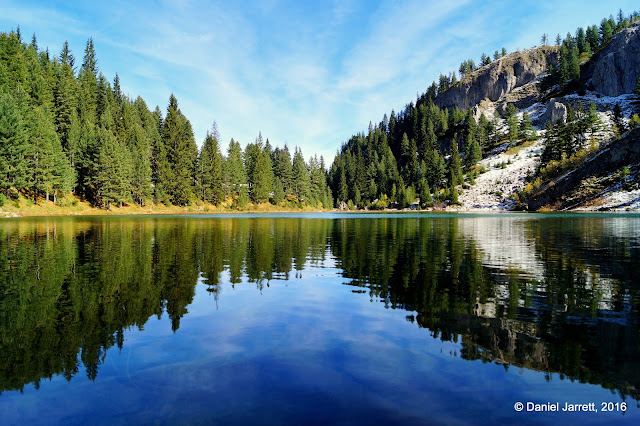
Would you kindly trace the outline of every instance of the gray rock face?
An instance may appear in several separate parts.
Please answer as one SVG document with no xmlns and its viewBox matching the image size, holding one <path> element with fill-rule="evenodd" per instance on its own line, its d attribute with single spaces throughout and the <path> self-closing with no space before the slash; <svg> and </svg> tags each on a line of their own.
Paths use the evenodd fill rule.
<svg viewBox="0 0 640 426">
<path fill-rule="evenodd" d="M 560 120 L 563 122 L 566 122 L 567 112 L 567 107 L 562 103 L 556 101 L 552 99 L 547 105 L 546 111 L 540 120 L 541 123 L 545 123 L 549 122 L 553 124 Z"/>
<path fill-rule="evenodd" d="M 438 96 L 435 100 L 435 104 L 442 108 L 456 106 L 462 109 L 467 109 L 474 106 L 484 99 L 496 102 L 514 89 L 527 84 L 546 71 L 549 65 L 558 63 L 558 48 L 554 46 L 543 46 L 536 48 L 513 53 L 478 70 L 461 80 L 458 84 Z"/>
<path fill-rule="evenodd" d="M 617 34 L 611 42 L 604 50 L 600 52 L 593 66 L 590 88 L 607 96 L 618 96 L 629 93 L 633 93 L 637 79 L 640 74 L 640 22 L 636 22 L 623 31 Z"/>
</svg>

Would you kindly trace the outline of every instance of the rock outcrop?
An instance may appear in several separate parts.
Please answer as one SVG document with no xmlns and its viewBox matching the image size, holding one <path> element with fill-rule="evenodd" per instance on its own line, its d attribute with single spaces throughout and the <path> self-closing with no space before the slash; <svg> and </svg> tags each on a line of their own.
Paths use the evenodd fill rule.
<svg viewBox="0 0 640 426">
<path fill-rule="evenodd" d="M 548 104 L 546 110 L 544 114 L 539 121 L 541 124 L 545 124 L 548 122 L 555 123 L 560 120 L 565 123 L 567 115 L 567 107 L 562 103 L 552 99 Z"/>
<path fill-rule="evenodd" d="M 637 22 L 615 35 L 611 43 L 598 54 L 590 68 L 591 79 L 588 88 L 608 96 L 619 96 L 623 94 L 633 93 L 640 71 L 640 22 Z"/>
<path fill-rule="evenodd" d="M 435 102 L 440 108 L 457 106 L 462 109 L 467 109 L 476 105 L 481 101 L 485 99 L 495 102 L 504 97 L 515 89 L 531 82 L 546 71 L 549 65 L 558 63 L 558 48 L 554 46 L 544 46 L 510 54 L 472 73 L 457 84 L 435 98 Z"/>
</svg>

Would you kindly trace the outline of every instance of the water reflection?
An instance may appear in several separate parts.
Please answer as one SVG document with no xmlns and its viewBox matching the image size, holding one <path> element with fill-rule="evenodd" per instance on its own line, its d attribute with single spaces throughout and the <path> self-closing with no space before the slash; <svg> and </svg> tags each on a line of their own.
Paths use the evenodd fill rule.
<svg viewBox="0 0 640 426">
<path fill-rule="evenodd" d="M 255 218 L 71 218 L 6 221 L 0 229 L 0 258 L 6 259 L 0 273 L 0 391 L 21 390 L 27 384 L 60 374 L 70 380 L 84 368 L 88 377 L 95 380 L 109 348 L 123 346 L 125 329 L 143 329 L 149 318 L 167 316 L 175 333 L 194 299 L 196 283 L 203 282 L 219 304 L 224 304 L 224 293 L 248 282 L 263 292 L 272 280 L 287 280 L 306 271 L 310 265 L 336 264 L 358 298 L 365 296 L 387 308 L 407 310 L 407 318 L 436 338 L 460 344 L 459 357 L 548 372 L 549 381 L 556 377 L 597 384 L 639 400 L 640 358 L 638 319 L 640 288 L 633 276 L 640 261 L 639 220 L 634 217 L 611 217 L 603 216 L 381 217 L 324 219 L 259 217 Z"/>
</svg>

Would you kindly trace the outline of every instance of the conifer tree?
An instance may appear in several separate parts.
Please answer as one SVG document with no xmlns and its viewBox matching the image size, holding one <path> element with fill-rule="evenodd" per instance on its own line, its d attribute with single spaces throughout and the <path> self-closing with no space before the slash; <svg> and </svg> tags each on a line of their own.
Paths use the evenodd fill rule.
<svg viewBox="0 0 640 426">
<path fill-rule="evenodd" d="M 291 156 L 287 145 L 285 144 L 284 148 L 280 149 L 277 146 L 273 152 L 273 161 L 274 174 L 279 180 L 285 194 L 289 194 L 292 193 L 292 187 L 293 173 Z"/>
<path fill-rule="evenodd" d="M 610 41 L 613 35 L 614 30 L 609 20 L 605 18 L 603 18 L 600 25 L 600 45 L 604 45 Z"/>
<path fill-rule="evenodd" d="M 310 195 L 310 176 L 301 151 L 297 146 L 295 149 L 293 160 L 293 185 L 294 195 L 298 198 L 299 202 L 305 202 L 309 201 Z"/>
<path fill-rule="evenodd" d="M 482 151 L 480 146 L 477 140 L 473 140 L 469 148 L 469 152 L 466 157 L 467 163 L 466 165 L 468 170 L 471 170 L 482 158 Z"/>
<path fill-rule="evenodd" d="M 428 185 L 426 181 L 423 180 L 421 184 L 420 193 L 420 204 L 423 209 L 434 206 L 433 205 L 433 199 L 431 195 L 431 192 Z"/>
<path fill-rule="evenodd" d="M 506 109 L 505 116 L 508 125 L 509 131 L 509 140 L 511 145 L 515 144 L 518 138 L 518 123 L 517 110 L 513 104 L 509 104 Z"/>
<path fill-rule="evenodd" d="M 320 161 L 317 156 L 313 156 L 309 159 L 308 166 L 309 173 L 310 179 L 310 197 L 313 205 L 317 205 L 321 200 L 325 191 L 326 179 L 323 168 L 320 163 Z"/>
<path fill-rule="evenodd" d="M 454 136 L 452 143 L 451 154 L 449 165 L 449 169 L 450 185 L 454 186 L 462 183 L 463 177 L 458 147 L 457 136 Z"/>
<path fill-rule="evenodd" d="M 541 157 L 541 165 L 546 165 L 550 161 L 558 161 L 561 159 L 562 151 L 560 135 L 562 124 L 560 120 L 554 124 L 547 123 L 546 130 L 544 137 L 544 148 Z"/>
<path fill-rule="evenodd" d="M 187 205 L 193 197 L 193 190 L 195 166 L 197 158 L 197 150 L 190 122 L 182 114 L 178 106 L 178 101 L 172 93 L 167 109 L 167 115 L 163 123 L 161 138 L 156 154 L 157 180 L 156 186 L 159 194 L 166 193 L 171 202 L 178 205 Z M 157 201 L 165 202 L 161 199 Z"/>
<path fill-rule="evenodd" d="M 130 200 L 131 189 L 130 182 L 131 160 L 130 153 L 126 146 L 118 142 L 114 135 L 108 130 L 104 129 L 100 129 L 97 134 L 99 140 L 100 149 L 97 160 L 97 174 L 95 179 L 95 183 L 97 188 L 97 197 L 98 203 L 109 210 L 111 204 L 117 204 L 121 207 L 126 202 Z"/>
<path fill-rule="evenodd" d="M 97 117 L 96 113 L 97 105 L 97 92 L 98 72 L 96 55 L 92 38 L 89 38 L 86 45 L 82 65 L 78 77 L 80 83 L 79 96 L 79 101 L 78 105 L 81 118 L 85 121 L 92 125 L 96 124 Z"/>
<path fill-rule="evenodd" d="M 336 198 L 337 196 L 336 202 L 338 203 L 343 202 L 347 202 L 349 198 L 348 197 L 348 187 L 346 175 L 344 168 L 341 168 L 340 171 L 338 183 L 338 188 Z"/>
<path fill-rule="evenodd" d="M 449 188 L 449 198 L 450 204 L 455 205 L 459 204 L 459 198 L 458 200 L 459 195 L 457 190 L 457 186 L 455 173 L 452 169 L 450 175 L 450 180 L 449 178 L 450 183 Z"/>
<path fill-rule="evenodd" d="M 70 191 L 75 184 L 75 176 L 72 168 L 63 152 L 52 119 L 47 114 L 42 107 L 36 107 L 30 114 L 29 127 L 29 177 L 31 190 L 35 198 L 43 194 L 46 201 L 50 201 L 50 194 L 55 197 L 58 193 Z"/>
<path fill-rule="evenodd" d="M 134 202 L 141 206 L 145 206 L 145 200 L 151 196 L 151 184 L 152 180 L 151 159 L 151 144 L 148 134 L 140 123 L 136 121 L 128 131 L 128 147 L 131 151 L 132 157 L 131 184 L 131 190 Z"/>
<path fill-rule="evenodd" d="M 60 63 L 63 64 L 69 65 L 69 66 L 73 71 L 75 63 L 75 59 L 69 47 L 68 41 L 65 40 L 59 56 Z"/>
<path fill-rule="evenodd" d="M 15 104 L 15 100 L 8 95 L 0 94 L 0 191 L 4 192 L 7 197 L 18 194 L 27 184 L 27 164 L 26 160 L 27 146 L 27 135 L 22 117 Z"/>
<path fill-rule="evenodd" d="M 235 199 L 246 197 L 247 185 L 247 179 L 243 163 L 243 154 L 240 144 L 232 139 L 230 140 L 227 157 L 224 163 L 224 168 L 225 190 L 227 194 Z"/>
<path fill-rule="evenodd" d="M 532 124 L 530 117 L 527 111 L 525 111 L 519 126 L 519 136 L 522 141 L 530 141 L 536 139 L 535 131 Z"/>
<path fill-rule="evenodd" d="M 54 97 L 55 121 L 57 131 L 64 149 L 69 150 L 67 140 L 72 118 L 76 111 L 77 100 L 75 76 L 72 68 L 73 58 L 67 47 L 67 52 L 63 47 L 63 53 L 61 53 L 61 61 L 57 70 L 57 74 L 56 83 L 53 91 Z"/>
<path fill-rule="evenodd" d="M 575 47 L 570 51 L 569 56 L 568 69 L 569 75 L 569 79 L 576 81 L 580 80 L 580 74 L 579 53 L 577 47 Z"/>
<path fill-rule="evenodd" d="M 198 151 L 191 124 L 182 113 L 180 119 L 181 131 L 180 136 L 175 142 L 172 152 L 172 162 L 175 173 L 175 181 L 172 190 L 172 203 L 178 205 L 187 205 L 192 201 L 194 194 L 195 175 Z"/>
<path fill-rule="evenodd" d="M 268 201 L 273 188 L 274 177 L 270 154 L 266 146 L 262 146 L 258 143 L 256 143 L 257 150 L 254 166 L 252 172 L 253 176 L 251 180 L 253 183 L 251 187 L 251 195 L 253 200 L 257 203 L 263 203 Z"/>
<path fill-rule="evenodd" d="M 207 201 L 215 205 L 221 203 L 224 199 L 222 171 L 222 157 L 220 153 L 217 132 L 217 126 L 215 122 L 214 123 L 212 131 L 207 133 L 200 152 L 199 167 L 202 192 L 201 196 L 203 200 Z"/>
<path fill-rule="evenodd" d="M 623 134 L 626 129 L 625 123 L 624 123 L 622 110 L 619 103 L 616 103 L 613 110 L 613 121 L 618 133 L 619 134 Z"/>
<path fill-rule="evenodd" d="M 273 204 L 277 206 L 281 204 L 284 200 L 285 195 L 282 183 L 279 177 L 275 175 L 273 185 L 274 189 L 273 194 Z"/>
</svg>

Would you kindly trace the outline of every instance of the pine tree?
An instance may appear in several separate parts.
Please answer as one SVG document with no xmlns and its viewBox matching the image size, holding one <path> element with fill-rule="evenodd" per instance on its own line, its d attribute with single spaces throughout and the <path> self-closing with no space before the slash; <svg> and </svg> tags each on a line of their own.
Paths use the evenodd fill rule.
<svg viewBox="0 0 640 426">
<path fill-rule="evenodd" d="M 517 110 L 513 104 L 509 104 L 506 109 L 505 116 L 509 130 L 509 140 L 511 145 L 513 145 L 517 142 L 518 136 L 518 123 Z"/>
<path fill-rule="evenodd" d="M 569 54 L 568 69 L 569 75 L 569 79 L 576 81 L 580 80 L 580 70 L 579 57 L 579 53 L 577 48 L 572 48 Z"/>
<path fill-rule="evenodd" d="M 127 146 L 131 152 L 132 156 L 131 186 L 132 196 L 134 201 L 141 206 L 145 206 L 145 200 L 151 197 L 152 191 L 152 135 L 145 126 L 144 121 L 152 121 L 150 114 L 141 98 L 138 98 L 135 104 L 131 105 L 127 99 L 123 103 L 123 111 L 124 133 Z M 148 122 L 147 125 L 151 124 L 151 129 L 155 134 L 155 126 Z"/>
<path fill-rule="evenodd" d="M 291 156 L 287 145 L 285 144 L 284 149 L 276 148 L 273 152 L 273 161 L 274 175 L 280 180 L 282 188 L 285 194 L 289 194 L 292 193 L 292 187 L 293 173 Z"/>
<path fill-rule="evenodd" d="M 423 209 L 434 206 L 433 205 L 433 199 L 431 195 L 431 192 L 428 185 L 426 181 L 423 180 L 421 184 L 420 191 L 420 204 Z"/>
<path fill-rule="evenodd" d="M 75 77 L 72 67 L 73 57 L 68 50 L 65 54 L 63 48 L 63 52 L 66 56 L 64 60 L 61 56 L 61 62 L 57 71 L 57 75 L 56 84 L 53 91 L 54 97 L 55 119 L 56 126 L 63 148 L 68 149 L 68 143 L 67 141 L 72 117 L 76 112 L 77 98 Z"/>
<path fill-rule="evenodd" d="M 69 191 L 74 185 L 74 172 L 63 152 L 52 120 L 41 107 L 36 107 L 30 114 L 29 127 L 29 177 L 31 190 L 35 198 L 41 195 L 45 195 L 45 200 L 49 201 L 49 196 L 54 194 L 54 200 L 57 193 Z"/>
<path fill-rule="evenodd" d="M 59 56 L 60 63 L 63 64 L 69 65 L 69 66 L 72 70 L 74 69 L 75 59 L 69 47 L 68 41 L 65 40 Z"/>
<path fill-rule="evenodd" d="M 455 181 L 456 177 L 454 176 L 454 172 L 452 169 L 450 176 L 449 196 L 449 200 L 451 205 L 458 205 L 459 203 L 459 198 L 458 200 L 459 195 L 457 189 Z"/>
<path fill-rule="evenodd" d="M 337 195 L 336 194 L 337 199 L 336 200 L 337 203 L 343 202 L 347 202 L 349 198 L 348 195 L 348 187 L 346 175 L 344 168 L 342 168 L 339 175 Z"/>
<path fill-rule="evenodd" d="M 596 25 L 591 25 L 593 26 L 588 27 L 586 31 L 586 38 L 590 48 L 590 51 L 595 51 L 599 46 L 599 36 L 598 29 Z"/>
<path fill-rule="evenodd" d="M 180 119 L 182 130 L 179 139 L 175 142 L 172 154 L 172 161 L 175 173 L 175 180 L 172 191 L 172 203 L 178 205 L 186 205 L 190 203 L 194 196 L 195 173 L 197 162 L 198 151 L 191 124 L 184 115 L 180 115 Z"/>
<path fill-rule="evenodd" d="M 91 124 L 95 126 L 97 118 L 96 110 L 97 108 L 97 94 L 98 72 L 96 55 L 92 38 L 89 38 L 86 45 L 82 65 L 78 77 L 80 84 L 79 97 L 79 101 L 78 105 L 81 118 Z"/>
<path fill-rule="evenodd" d="M 253 184 L 251 190 L 252 199 L 257 203 L 263 203 L 268 201 L 273 188 L 274 177 L 270 153 L 266 146 L 262 146 L 256 144 L 259 149 L 255 161 L 255 165 L 253 169 Z"/>
<path fill-rule="evenodd" d="M 544 137 L 544 148 L 541 157 L 541 165 L 545 165 L 552 161 L 560 161 L 562 154 L 562 150 L 560 136 L 561 128 L 563 125 L 561 121 L 559 121 L 554 124 L 547 123 L 546 130 Z"/>
<path fill-rule="evenodd" d="M 296 147 L 293 159 L 293 185 L 294 195 L 298 198 L 299 202 L 305 202 L 309 201 L 310 195 L 310 176 L 300 148 Z"/>
<path fill-rule="evenodd" d="M 467 156 L 468 160 L 467 161 L 467 169 L 470 170 L 480 161 L 482 160 L 482 150 L 477 140 L 475 140 L 471 143 L 469 152 Z"/>
<path fill-rule="evenodd" d="M 230 142 L 226 161 L 224 163 L 224 170 L 225 190 L 227 194 L 235 199 L 245 199 L 247 190 L 247 179 L 243 163 L 243 154 L 240 144 L 232 138 Z"/>
<path fill-rule="evenodd" d="M 519 126 L 519 138 L 523 141 L 528 141 L 535 140 L 536 136 L 530 117 L 527 111 L 525 111 Z"/>
<path fill-rule="evenodd" d="M 541 45 L 544 46 L 548 44 L 548 34 L 546 33 L 544 33 L 541 38 Z"/>
<path fill-rule="evenodd" d="M 407 162 L 407 170 L 406 175 L 408 178 L 407 182 L 411 185 L 416 184 L 419 179 L 419 165 L 418 152 L 415 140 L 412 137 L 410 145 Z"/>
<path fill-rule="evenodd" d="M 130 184 L 131 158 L 130 153 L 126 146 L 118 142 L 114 135 L 109 130 L 103 129 L 98 130 L 98 138 L 100 141 L 100 149 L 97 160 L 97 174 L 95 180 L 97 188 L 97 194 L 98 204 L 108 209 L 112 203 L 117 204 L 121 207 L 126 202 L 130 200 L 131 187 Z"/>
<path fill-rule="evenodd" d="M 283 186 L 281 181 L 279 177 L 275 175 L 274 179 L 273 188 L 274 188 L 273 193 L 273 204 L 277 206 L 277 205 L 281 205 L 281 204 L 284 200 L 285 194 Z"/>
<path fill-rule="evenodd" d="M 605 18 L 603 18 L 600 25 L 600 45 L 604 45 L 610 41 L 613 35 L 614 30 L 609 20 Z"/>
<path fill-rule="evenodd" d="M 455 135 L 452 142 L 451 154 L 449 164 L 449 168 L 450 184 L 455 186 L 462 183 L 463 179 L 462 168 L 461 169 L 460 157 L 458 147 L 458 143 Z"/>
<path fill-rule="evenodd" d="M 624 123 L 622 110 L 619 103 L 616 103 L 613 110 L 613 121 L 616 128 L 618 132 L 618 134 L 623 134 L 626 129 L 625 123 Z"/>
<path fill-rule="evenodd" d="M 326 192 L 326 177 L 324 167 L 324 161 L 322 156 L 319 161 L 316 155 L 310 158 L 308 166 L 310 177 L 310 191 L 311 197 L 315 203 L 321 202 Z"/>
<path fill-rule="evenodd" d="M 27 133 L 25 129 L 23 120 L 13 98 L 4 94 L 0 94 L 0 190 L 4 192 L 7 197 L 13 196 L 17 196 L 19 191 L 23 190 L 27 183 L 27 163 L 26 159 L 27 149 Z"/>
<path fill-rule="evenodd" d="M 182 114 L 178 107 L 178 101 L 172 93 L 167 109 L 167 115 L 163 123 L 161 138 L 156 154 L 157 180 L 156 189 L 167 194 L 170 201 L 178 205 L 185 205 L 191 202 L 193 195 L 194 174 L 197 157 L 197 150 L 190 122 Z"/>
<path fill-rule="evenodd" d="M 589 109 L 587 115 L 587 120 L 588 126 L 592 136 L 600 129 L 601 122 L 597 113 L 595 102 L 591 101 L 589 105 Z"/>
<path fill-rule="evenodd" d="M 211 132 L 207 132 L 206 136 L 201 149 L 199 162 L 201 187 L 202 189 L 202 199 L 216 205 L 222 202 L 224 198 L 222 171 L 222 157 L 220 153 L 215 122 L 214 127 Z"/>
</svg>

